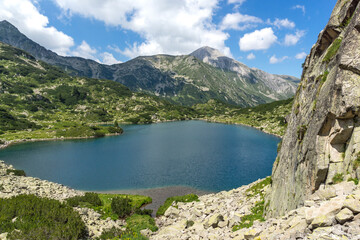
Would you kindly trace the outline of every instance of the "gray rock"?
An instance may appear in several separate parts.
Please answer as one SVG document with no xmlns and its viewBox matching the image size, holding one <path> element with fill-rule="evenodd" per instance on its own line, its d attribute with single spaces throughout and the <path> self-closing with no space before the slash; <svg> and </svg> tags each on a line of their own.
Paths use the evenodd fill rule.
<svg viewBox="0 0 360 240">
<path fill-rule="evenodd" d="M 338 214 L 337 213 L 335 217 L 338 223 L 343 224 L 348 221 L 352 219 L 353 219 L 354 216 L 352 211 L 347 208 L 342 209 Z"/>
</svg>

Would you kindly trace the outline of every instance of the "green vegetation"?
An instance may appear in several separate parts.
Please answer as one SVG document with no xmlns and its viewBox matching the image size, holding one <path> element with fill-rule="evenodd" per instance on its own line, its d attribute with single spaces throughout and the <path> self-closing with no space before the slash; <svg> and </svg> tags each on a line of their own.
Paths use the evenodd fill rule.
<svg viewBox="0 0 360 240">
<path fill-rule="evenodd" d="M 307 126 L 305 125 L 300 125 L 302 126 L 298 126 L 297 133 L 299 142 L 301 143 L 305 136 L 307 130 Z"/>
<path fill-rule="evenodd" d="M 338 37 L 340 38 L 335 39 L 334 41 L 329 47 L 327 51 L 325 56 L 324 57 L 323 62 L 327 62 L 327 63 L 331 61 L 334 56 L 335 56 L 337 52 L 340 47 L 342 40 L 342 38 Z"/>
<path fill-rule="evenodd" d="M 355 185 L 358 185 L 359 183 L 359 179 L 355 178 L 350 178 L 349 177 L 348 182 L 353 181 Z"/>
<path fill-rule="evenodd" d="M 136 232 L 129 230 L 127 230 L 123 231 L 117 228 L 113 227 L 113 228 L 103 231 L 101 235 L 98 239 L 104 239 L 121 240 L 119 239 L 128 240 L 145 240 L 149 239 Z"/>
<path fill-rule="evenodd" d="M 154 232 L 158 230 L 158 228 L 155 223 L 155 221 L 151 216 L 147 215 L 142 215 L 134 214 L 132 215 L 126 219 L 127 226 L 127 230 L 128 229 L 135 232 L 140 232 L 140 230 L 147 229 L 149 229 Z"/>
<path fill-rule="evenodd" d="M 258 195 L 260 195 L 260 197 L 264 197 L 264 195 L 262 191 L 265 187 L 271 184 L 272 180 L 271 181 L 271 176 L 268 176 L 268 177 L 258 183 L 254 184 L 253 186 L 246 190 L 246 191 L 248 198 L 252 198 Z"/>
<path fill-rule="evenodd" d="M 204 104 L 198 104 L 194 106 L 194 109 L 199 112 L 199 117 L 210 121 L 234 124 L 242 124 L 258 128 L 266 132 L 282 136 L 285 132 L 287 124 L 285 117 L 291 113 L 291 108 L 293 103 L 293 99 L 289 99 L 260 105 L 252 108 L 242 108 L 224 103 L 216 100 L 211 100 Z"/>
<path fill-rule="evenodd" d="M 86 233 L 85 226 L 78 213 L 74 211 L 71 207 L 58 201 L 38 197 L 31 195 L 20 195 L 9 199 L 0 199 L 0 233 L 9 232 L 8 239 L 81 239 L 85 237 Z"/>
<path fill-rule="evenodd" d="M 252 226 L 253 226 L 254 221 L 265 221 L 264 216 L 263 218 L 264 210 L 264 200 L 257 202 L 254 207 L 251 208 L 251 212 L 252 214 L 245 215 L 241 218 L 241 222 L 237 225 L 234 225 L 232 229 L 234 231 L 236 231 L 243 228 L 248 228 Z"/>
<path fill-rule="evenodd" d="M 132 211 L 131 200 L 128 198 L 127 197 L 123 198 L 119 197 L 114 197 L 111 203 L 111 208 L 113 212 L 113 213 L 117 214 L 120 218 L 123 218 L 130 215 Z"/>
<path fill-rule="evenodd" d="M 67 199 L 67 202 L 70 206 L 75 207 L 79 206 L 82 207 L 87 207 L 87 206 L 91 207 L 102 206 L 103 204 L 101 200 L 98 195 L 98 194 L 90 192 L 86 192 L 84 196 L 77 196 L 70 198 Z"/>
<path fill-rule="evenodd" d="M 353 166 L 353 170 L 356 170 L 360 165 L 360 151 L 358 154 L 357 152 L 357 157 L 354 161 Z"/>
<path fill-rule="evenodd" d="M 186 223 L 186 228 L 189 228 L 193 226 L 194 225 L 194 221 L 190 220 L 187 220 Z"/>
<path fill-rule="evenodd" d="M 337 173 L 332 179 L 333 184 L 336 184 L 341 182 L 344 181 L 344 174 L 342 173 Z"/>
<path fill-rule="evenodd" d="M 179 202 L 188 202 L 199 201 L 198 198 L 198 196 L 194 194 L 187 194 L 189 195 L 180 196 L 176 196 L 168 198 L 162 206 L 160 206 L 156 213 L 156 216 L 164 215 L 164 214 L 168 208 L 172 205 L 173 202 L 175 202 L 175 204 Z"/>
<path fill-rule="evenodd" d="M 13 175 L 18 176 L 26 176 L 26 174 L 24 170 L 20 170 L 16 169 L 15 170 L 11 169 L 7 169 L 6 172 L 8 175 L 12 173 Z"/>
<path fill-rule="evenodd" d="M 265 208 L 264 204 L 265 202 L 264 197 L 264 193 L 263 191 L 266 186 L 270 185 L 272 181 L 270 176 L 260 182 L 253 185 L 253 186 L 246 190 L 247 196 L 248 199 L 260 196 L 260 200 L 251 208 L 251 214 L 245 215 L 241 218 L 241 222 L 237 225 L 234 225 L 232 231 L 236 231 L 243 228 L 248 228 L 252 226 L 254 221 L 258 220 L 259 221 L 265 221 L 264 216 L 263 218 L 264 212 L 264 208 Z"/>
<path fill-rule="evenodd" d="M 53 66 L 37 60 L 23 51 L 4 44 L 0 43 L 0 127 L 1 139 L 5 141 L 15 141 L 29 139 L 76 138 L 99 137 L 112 134 L 119 134 L 123 132 L 117 122 L 130 123 L 149 123 L 158 121 L 190 119 L 197 116 L 195 111 L 191 108 L 174 105 L 157 97 L 141 93 L 134 93 L 120 83 L 108 80 L 73 77 Z M 114 123 L 116 121 L 117 125 L 112 126 L 103 124 Z"/>
</svg>

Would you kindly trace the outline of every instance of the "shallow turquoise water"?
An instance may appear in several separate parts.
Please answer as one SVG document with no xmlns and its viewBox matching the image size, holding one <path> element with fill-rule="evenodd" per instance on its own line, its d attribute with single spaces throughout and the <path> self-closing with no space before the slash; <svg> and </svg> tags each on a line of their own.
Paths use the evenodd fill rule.
<svg viewBox="0 0 360 240">
<path fill-rule="evenodd" d="M 146 125 L 132 125 L 124 126 L 124 134 L 120 136 L 108 137 L 97 139 L 44 142 L 30 143 L 15 145 L 0 151 L 0 159 L 19 169 L 24 169 L 27 175 L 57 182 L 80 190 L 93 190 L 137 189 L 181 185 L 209 191 L 229 190 L 271 174 L 272 165 L 276 156 L 276 147 L 280 139 L 251 128 L 242 126 L 211 123 L 200 121 L 183 121 Z"/>
</svg>

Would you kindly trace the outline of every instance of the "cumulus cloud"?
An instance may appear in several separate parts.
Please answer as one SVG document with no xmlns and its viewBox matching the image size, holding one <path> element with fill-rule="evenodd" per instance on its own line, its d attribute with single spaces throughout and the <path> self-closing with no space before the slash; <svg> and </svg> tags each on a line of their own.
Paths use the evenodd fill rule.
<svg viewBox="0 0 360 240">
<path fill-rule="evenodd" d="M 234 4 L 241 5 L 247 0 L 228 0 L 228 4 Z"/>
<path fill-rule="evenodd" d="M 256 58 L 255 54 L 251 53 L 248 55 L 247 54 L 247 59 L 250 60 L 252 60 Z"/>
<path fill-rule="evenodd" d="M 284 45 L 289 46 L 296 45 L 301 38 L 305 35 L 305 31 L 301 31 L 297 30 L 295 34 L 287 34 L 285 37 Z"/>
<path fill-rule="evenodd" d="M 64 33 L 49 25 L 49 21 L 47 17 L 41 14 L 32 1 L 28 0 L 0 0 L 0 20 L 7 20 L 19 29 L 23 33 L 27 36 L 34 41 L 47 48 L 61 55 L 68 55 L 70 51 L 70 48 L 75 44 L 72 38 Z"/>
<path fill-rule="evenodd" d="M 230 49 L 225 45 L 225 41 L 228 39 L 229 35 L 218 28 L 212 21 L 212 16 L 217 8 L 218 0 L 187 0 L 179 1 L 157 0 L 140 0 L 136 1 L 130 0 L 95 0 L 87 1 L 86 5 L 82 1 L 64 0 L 55 0 L 58 6 L 69 15 L 77 14 L 87 18 L 95 19 L 103 22 L 107 25 L 120 27 L 124 30 L 130 30 L 139 34 L 145 40 L 134 43 L 126 49 L 122 49 L 123 54 L 129 57 L 134 57 L 140 55 L 148 55 L 161 53 L 176 54 L 186 54 L 202 46 L 210 46 L 218 49 L 231 57 Z"/>
<path fill-rule="evenodd" d="M 295 23 L 291 21 L 286 18 L 287 19 L 280 19 L 276 18 L 274 22 L 272 24 L 275 26 L 280 29 L 281 28 L 290 28 L 290 29 L 295 27 Z"/>
<path fill-rule="evenodd" d="M 300 9 L 303 13 L 305 16 L 306 10 L 306 9 L 304 5 L 296 5 L 291 8 L 293 9 Z"/>
<path fill-rule="evenodd" d="M 302 52 L 297 54 L 296 54 L 295 58 L 298 59 L 303 59 L 308 55 L 304 52 Z"/>
<path fill-rule="evenodd" d="M 243 30 L 253 27 L 256 27 L 255 23 L 260 23 L 263 21 L 259 18 L 254 16 L 239 14 L 241 13 L 230 13 L 232 14 L 227 14 L 223 19 L 220 25 L 220 28 L 224 30 L 226 29 Z"/>
<path fill-rule="evenodd" d="M 287 56 L 283 56 L 282 58 L 277 58 L 276 55 L 273 55 L 270 59 L 270 61 L 269 59 L 270 64 L 274 64 L 282 62 L 290 57 Z"/>
<path fill-rule="evenodd" d="M 271 47 L 277 40 L 277 38 L 274 33 L 272 29 L 273 28 L 264 28 L 264 29 L 253 31 L 255 32 L 245 34 L 239 41 L 240 50 L 244 51 L 259 50 L 265 50 Z"/>
<path fill-rule="evenodd" d="M 89 59 L 96 60 L 94 61 L 100 62 L 100 60 L 96 58 L 97 51 L 96 49 L 91 47 L 86 41 L 82 41 L 82 43 L 78 46 L 77 47 L 73 52 L 72 50 L 72 55 L 75 56 L 84 58 Z"/>
<path fill-rule="evenodd" d="M 102 63 L 109 65 L 115 64 L 122 63 L 122 62 L 116 59 L 113 55 L 114 54 L 112 54 L 108 52 L 105 52 L 101 54 L 102 58 Z"/>
</svg>

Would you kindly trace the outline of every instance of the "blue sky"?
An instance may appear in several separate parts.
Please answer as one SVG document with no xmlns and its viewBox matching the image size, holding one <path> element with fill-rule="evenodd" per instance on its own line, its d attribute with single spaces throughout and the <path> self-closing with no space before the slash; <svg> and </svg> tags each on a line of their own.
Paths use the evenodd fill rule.
<svg viewBox="0 0 360 240">
<path fill-rule="evenodd" d="M 251 67 L 255 67 L 271 73 L 292 75 L 298 77 L 302 74 L 301 64 L 315 42 L 319 33 L 327 23 L 336 0 L 152 0 L 20 0 L 0 0 L 0 20 L 8 20 L 31 39 L 61 55 L 86 57 L 107 64 L 123 62 L 140 55 L 152 55 L 161 53 L 174 55 L 187 54 L 205 45 L 216 48 L 225 54 Z"/>
</svg>

